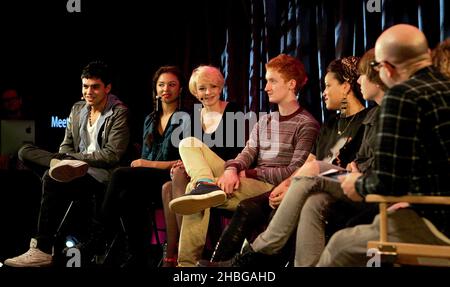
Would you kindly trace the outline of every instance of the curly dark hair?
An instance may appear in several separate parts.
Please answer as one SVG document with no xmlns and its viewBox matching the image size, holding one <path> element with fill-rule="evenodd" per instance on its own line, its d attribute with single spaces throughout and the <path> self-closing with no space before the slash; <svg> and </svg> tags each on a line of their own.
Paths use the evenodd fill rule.
<svg viewBox="0 0 450 287">
<path fill-rule="evenodd" d="M 356 97 L 357 97 L 363 104 L 364 100 L 361 93 L 359 84 L 357 83 L 358 77 L 359 79 L 360 74 L 358 70 L 358 63 L 361 58 L 354 56 L 348 56 L 350 57 L 345 57 L 338 59 L 333 60 L 327 67 L 327 73 L 333 73 L 340 84 L 347 82 L 351 85 L 351 88 Z"/>
</svg>

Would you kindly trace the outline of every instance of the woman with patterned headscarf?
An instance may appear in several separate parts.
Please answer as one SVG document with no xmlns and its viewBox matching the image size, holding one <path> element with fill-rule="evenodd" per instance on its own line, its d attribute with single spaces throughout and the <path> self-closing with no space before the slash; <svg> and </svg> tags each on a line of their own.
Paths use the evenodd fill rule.
<svg viewBox="0 0 450 287">
<path fill-rule="evenodd" d="M 331 169 L 344 170 L 349 163 L 354 160 L 362 140 L 364 130 L 361 126 L 367 112 L 362 103 L 363 101 L 359 85 L 357 81 L 359 77 L 358 64 L 359 58 L 351 56 L 332 61 L 328 66 L 325 78 L 325 88 L 323 96 L 327 110 L 338 111 L 336 116 L 332 116 L 322 127 L 318 138 L 305 164 L 301 167 L 289 178 L 273 189 L 269 195 L 264 195 L 244 200 L 240 203 L 228 227 L 223 233 L 214 253 L 211 261 L 224 261 L 230 259 L 240 248 L 244 239 L 249 238 L 258 226 L 268 218 L 267 197 L 271 208 L 276 210 L 274 216 L 265 232 L 261 233 L 251 246 L 256 251 L 248 254 L 256 254 L 256 258 L 262 258 L 261 254 L 276 254 L 282 249 L 300 220 L 303 205 L 310 194 L 323 186 L 322 177 L 316 177 L 321 173 Z M 316 262 L 324 245 L 324 216 L 311 219 L 311 224 L 315 230 L 311 229 L 311 238 L 319 237 L 311 248 L 311 255 L 307 255 L 302 266 L 310 266 Z M 200 266 L 215 266 L 214 262 L 200 261 Z M 249 260 L 254 264 L 266 264 L 267 260 L 258 260 Z M 296 198 L 281 201 L 289 193 Z M 340 188 L 337 180 L 330 183 L 335 185 L 335 189 Z M 234 265 L 239 265 L 239 261 L 233 261 Z M 270 264 L 276 261 L 270 260 Z"/>
<path fill-rule="evenodd" d="M 316 159 L 335 164 L 343 167 L 354 158 L 355 154 L 358 149 L 363 132 L 360 128 L 362 122 L 367 112 L 362 104 L 363 100 L 358 82 L 359 74 L 357 67 L 359 58 L 352 56 L 332 61 L 327 68 L 327 72 L 324 79 L 325 89 L 322 96 L 327 110 L 338 112 L 336 117 L 331 117 L 324 125 L 312 153 Z"/>
</svg>

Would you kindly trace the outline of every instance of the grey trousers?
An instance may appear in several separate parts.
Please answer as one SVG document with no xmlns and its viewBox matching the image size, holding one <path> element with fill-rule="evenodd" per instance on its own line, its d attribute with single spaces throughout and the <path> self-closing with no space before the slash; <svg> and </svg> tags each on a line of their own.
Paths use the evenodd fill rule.
<svg viewBox="0 0 450 287">
<path fill-rule="evenodd" d="M 379 216 L 376 216 L 372 224 L 360 225 L 350 228 L 342 229 L 334 234 L 327 245 L 321 256 L 317 266 L 322 267 L 350 267 L 365 266 L 370 258 L 366 256 L 367 250 L 367 241 L 379 240 Z M 388 240 L 394 242 L 422 243 L 427 244 L 448 245 L 434 235 L 426 225 L 423 219 L 414 211 L 410 209 L 402 209 L 388 213 Z"/>
<path fill-rule="evenodd" d="M 313 266 L 317 263 L 322 252 L 325 246 L 325 227 L 326 221 L 325 214 L 328 208 L 329 204 L 337 200 L 348 200 L 342 191 L 338 182 L 321 177 L 296 177 L 292 181 L 290 186 L 286 194 L 266 230 L 257 237 L 251 245 L 255 251 L 267 254 L 274 254 L 278 253 L 288 240 L 297 226 L 295 266 Z"/>
</svg>

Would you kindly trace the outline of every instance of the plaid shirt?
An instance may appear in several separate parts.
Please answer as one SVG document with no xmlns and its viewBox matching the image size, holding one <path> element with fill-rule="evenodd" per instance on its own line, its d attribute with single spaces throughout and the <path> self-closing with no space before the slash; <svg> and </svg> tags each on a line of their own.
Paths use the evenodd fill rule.
<svg viewBox="0 0 450 287">
<path fill-rule="evenodd" d="M 401 195 L 409 193 L 434 194 L 441 194 L 449 191 L 450 173 L 450 80 L 443 76 L 432 67 L 427 67 L 417 72 L 407 81 L 388 90 L 385 95 L 381 107 L 377 138 L 377 147 L 375 153 L 375 168 L 371 173 L 358 179 L 356 188 L 361 195 L 372 193 L 396 195 Z"/>
<path fill-rule="evenodd" d="M 406 81 L 389 89 L 386 93 L 381 106 L 375 154 L 375 165 L 372 171 L 358 179 L 356 183 L 356 189 L 361 195 L 372 194 L 396 195 L 413 194 L 442 195 L 449 192 L 450 174 L 450 79 L 446 78 L 431 66 L 419 70 Z M 443 206 L 433 206 L 433 214 L 439 209 L 444 210 L 449 208 Z"/>
</svg>

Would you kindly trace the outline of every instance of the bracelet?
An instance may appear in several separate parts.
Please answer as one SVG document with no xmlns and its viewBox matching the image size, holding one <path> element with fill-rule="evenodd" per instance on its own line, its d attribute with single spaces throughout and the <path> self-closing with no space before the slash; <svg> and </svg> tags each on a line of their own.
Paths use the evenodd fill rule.
<svg viewBox="0 0 450 287">
<path fill-rule="evenodd" d="M 237 168 L 235 167 L 230 166 L 230 167 L 225 168 L 225 170 L 233 170 L 237 172 Z"/>
<path fill-rule="evenodd" d="M 165 258 L 167 257 L 163 258 L 163 261 L 167 263 L 175 263 L 177 262 L 177 258 L 174 257 L 170 258 Z"/>
<path fill-rule="evenodd" d="M 173 170 L 173 166 L 172 166 L 169 173 L 171 180 L 173 180 L 173 175 L 174 177 Z"/>
</svg>

